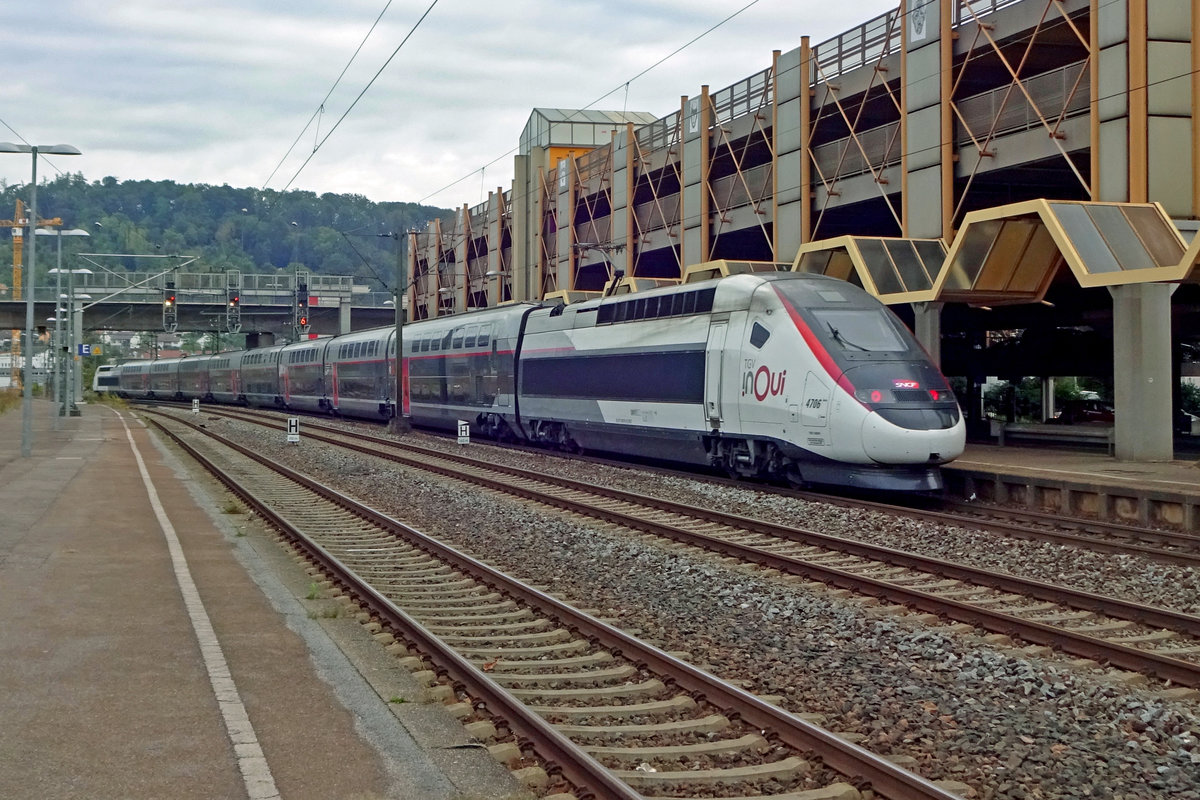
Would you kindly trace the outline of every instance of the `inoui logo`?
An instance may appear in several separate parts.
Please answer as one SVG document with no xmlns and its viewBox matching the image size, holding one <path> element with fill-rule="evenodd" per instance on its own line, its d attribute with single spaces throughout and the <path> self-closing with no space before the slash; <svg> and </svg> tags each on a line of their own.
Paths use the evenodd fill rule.
<svg viewBox="0 0 1200 800">
<path fill-rule="evenodd" d="M 748 371 L 744 374 L 742 394 L 752 393 L 758 402 L 762 402 L 769 396 L 776 396 L 782 394 L 786 378 L 786 370 L 774 374 L 765 364 L 752 372 Z"/>
</svg>

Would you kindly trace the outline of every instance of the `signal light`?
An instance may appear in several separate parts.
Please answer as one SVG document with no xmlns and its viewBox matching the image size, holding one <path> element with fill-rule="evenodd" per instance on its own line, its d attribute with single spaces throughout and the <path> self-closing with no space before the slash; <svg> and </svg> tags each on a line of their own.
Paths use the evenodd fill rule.
<svg viewBox="0 0 1200 800">
<path fill-rule="evenodd" d="M 300 316 L 298 323 L 300 326 L 308 326 L 308 316 Z"/>
<path fill-rule="evenodd" d="M 169 307 L 174 306 L 176 299 L 175 294 L 169 294 L 164 297 L 164 306 Z"/>
</svg>

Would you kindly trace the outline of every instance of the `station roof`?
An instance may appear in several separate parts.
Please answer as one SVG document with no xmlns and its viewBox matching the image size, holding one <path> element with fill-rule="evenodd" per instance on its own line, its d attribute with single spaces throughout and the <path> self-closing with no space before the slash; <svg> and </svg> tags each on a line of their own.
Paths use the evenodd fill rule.
<svg viewBox="0 0 1200 800">
<path fill-rule="evenodd" d="M 1042 299 L 1061 265 L 1066 264 L 1081 287 L 1101 287 L 1150 282 L 1179 282 L 1194 272 L 1183 237 L 1159 204 L 1053 201 L 1040 199 L 967 213 L 949 252 L 934 289 L 938 300 L 993 304 L 1036 302 Z"/>
<path fill-rule="evenodd" d="M 857 284 L 887 304 L 925 302 L 935 299 L 935 283 L 946 260 L 946 247 L 942 239 L 918 239 L 851 236 L 843 236 L 802 245 L 792 266 L 793 271 L 828 275 Z"/>
<path fill-rule="evenodd" d="M 1156 282 L 1200 282 L 1200 235 L 1189 246 L 1160 204 L 1065 201 L 1038 199 L 968 213 L 948 252 L 943 240 L 846 236 L 802 244 L 792 267 L 794 271 L 822 274 L 855 283 L 887 304 L 945 301 L 990 306 L 1041 302 L 1064 264 L 1082 288 Z"/>
</svg>

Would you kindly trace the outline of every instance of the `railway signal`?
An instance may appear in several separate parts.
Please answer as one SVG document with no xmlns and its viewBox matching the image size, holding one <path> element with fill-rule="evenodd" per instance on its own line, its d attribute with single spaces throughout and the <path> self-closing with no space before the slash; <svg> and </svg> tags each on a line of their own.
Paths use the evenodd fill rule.
<svg viewBox="0 0 1200 800">
<path fill-rule="evenodd" d="M 230 287 L 227 291 L 226 322 L 226 331 L 230 333 L 236 333 L 240 332 L 241 325 L 240 316 L 240 290 L 236 288 Z"/>
<path fill-rule="evenodd" d="M 174 282 L 168 282 L 164 288 L 163 301 L 163 328 L 165 332 L 172 333 L 176 331 L 178 326 L 177 299 Z"/>
</svg>

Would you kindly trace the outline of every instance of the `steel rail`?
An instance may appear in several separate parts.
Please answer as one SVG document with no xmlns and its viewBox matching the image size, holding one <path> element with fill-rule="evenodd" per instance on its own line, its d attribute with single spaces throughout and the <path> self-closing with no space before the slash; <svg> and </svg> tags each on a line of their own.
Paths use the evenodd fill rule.
<svg viewBox="0 0 1200 800">
<path fill-rule="evenodd" d="M 642 796 L 488 677 L 467 660 L 424 628 L 421 624 L 360 578 L 337 558 L 227 474 L 216 464 L 158 421 L 150 420 L 165 434 L 271 525 L 300 547 L 354 597 L 364 602 L 393 628 L 412 640 L 440 669 L 493 713 L 507 722 L 542 758 L 549 774 L 559 774 L 576 788 L 581 799 L 642 800 Z M 271 461 L 211 431 L 201 431 L 228 447 L 318 494 L 333 503 L 382 526 L 394 533 L 401 531 L 421 537 L 423 547 L 433 540 L 399 522 L 375 513 L 355 501 L 296 472 Z M 202 430 L 187 421 L 175 420 L 196 430 Z"/>
<path fill-rule="evenodd" d="M 729 710 L 729 715 L 761 728 L 765 734 L 797 750 L 817 752 L 824 764 L 845 776 L 868 783 L 877 794 L 897 800 L 957 800 L 958 796 L 870 751 L 772 705 L 618 629 L 580 611 L 402 523 L 312 479 L 206 429 L 177 420 L 315 492 L 331 502 L 411 542 L 460 569 L 481 577 L 486 585 L 509 594 L 566 623 L 567 629 L 610 648 L 644 668 L 660 673 L 698 700 Z M 594 776 L 589 772 L 576 776 L 577 762 L 609 771 L 510 696 L 471 664 L 430 634 L 420 624 L 344 567 L 340 561 L 267 508 L 266 518 L 292 535 L 345 582 L 353 594 L 357 592 L 400 630 L 416 634 L 415 640 L 445 661 L 446 672 L 488 703 L 504 710 L 499 716 L 517 719 L 524 726 L 532 715 L 537 736 L 527 735 L 544 758 L 548 751 L 557 755 L 547 763 L 578 787 L 587 787 Z M 220 469 L 172 433 L 166 432 L 241 498 L 250 504 L 247 491 L 224 477 Z M 622 791 L 596 797 L 641 798 L 625 784 L 612 777 Z"/>
<path fill-rule="evenodd" d="M 525 479 L 550 484 L 587 494 L 600 494 L 604 497 L 799 543 L 822 547 L 861 557 L 916 569 L 946 578 L 952 578 L 989 588 L 1028 595 L 1035 598 L 1200 637 L 1200 616 L 1193 615 L 1056 585 L 886 547 L 699 507 L 512 466 L 485 462 L 437 450 L 404 445 L 404 449 Z M 336 437 L 354 437 L 355 442 L 309 433 L 313 439 L 373 456 L 396 460 L 415 467 L 462 479 L 463 474 L 399 453 L 382 453 L 360 443 L 366 441 L 396 450 L 399 446 L 394 440 L 334 430 Z M 635 528 L 644 522 L 635 516 L 595 509 L 592 505 L 576 503 L 570 509 L 587 515 L 612 514 L 611 521 Z M 549 502 L 542 494 L 498 482 L 492 487 L 533 500 Z M 748 552 L 766 552 L 756 548 L 738 545 Z"/>
</svg>

